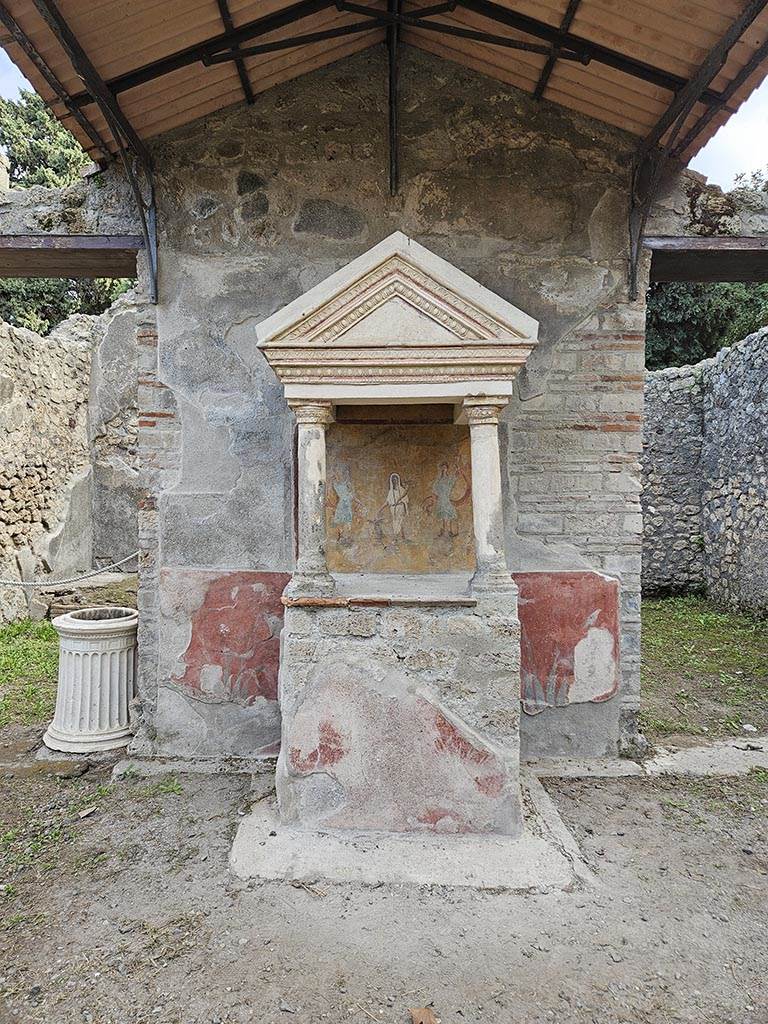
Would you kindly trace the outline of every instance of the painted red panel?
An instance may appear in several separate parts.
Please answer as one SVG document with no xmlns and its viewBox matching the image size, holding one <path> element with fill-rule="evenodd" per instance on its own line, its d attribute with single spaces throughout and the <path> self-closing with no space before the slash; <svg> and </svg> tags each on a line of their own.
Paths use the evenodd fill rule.
<svg viewBox="0 0 768 1024">
<path fill-rule="evenodd" d="M 277 682 L 279 662 L 279 638 L 284 611 L 280 596 L 290 576 L 283 573 L 240 571 L 214 576 L 205 581 L 202 602 L 190 615 L 191 638 L 182 658 L 185 669 L 183 675 L 175 677 L 174 681 L 200 692 L 223 694 L 243 703 L 252 703 L 256 698 L 277 699 Z"/>
<path fill-rule="evenodd" d="M 598 702 L 607 700 L 617 692 L 619 680 L 619 587 L 617 580 L 591 571 L 515 573 L 519 591 L 519 617 L 521 625 L 521 694 L 525 711 L 534 714 L 547 708 L 589 701 Z"/>
<path fill-rule="evenodd" d="M 295 711 L 283 723 L 287 749 L 285 765 L 297 793 L 308 792 L 302 813 L 311 815 L 317 827 L 377 829 L 399 832 L 430 831 L 458 833 L 508 833 L 515 828 L 517 773 L 500 749 L 479 737 L 422 693 L 416 694 L 393 672 L 387 676 L 386 693 L 379 690 L 376 681 L 359 665 L 346 665 L 341 657 L 330 664 L 318 665 L 316 674 Z M 319 776 L 331 791 L 326 805 L 316 789 L 301 789 L 300 780 Z"/>
</svg>

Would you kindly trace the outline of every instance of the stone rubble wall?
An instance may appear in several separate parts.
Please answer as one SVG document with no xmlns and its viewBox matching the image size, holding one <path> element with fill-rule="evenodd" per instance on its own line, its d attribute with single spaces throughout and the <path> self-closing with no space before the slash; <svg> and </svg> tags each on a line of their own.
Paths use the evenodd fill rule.
<svg viewBox="0 0 768 1024">
<path fill-rule="evenodd" d="M 661 188 L 659 196 L 651 212 L 646 230 L 646 235 L 699 236 L 765 236 L 768 232 L 768 192 L 739 188 L 724 192 L 719 186 L 708 184 L 706 178 L 697 172 L 687 169 L 672 178 Z"/>
<path fill-rule="evenodd" d="M 703 413 L 702 377 L 700 369 L 688 366 L 647 372 L 645 380 L 645 411 L 643 431 L 643 506 L 644 518 L 642 588 L 644 594 L 699 592 L 704 590 L 704 550 L 701 517 L 701 465 Z"/>
<path fill-rule="evenodd" d="M 136 303 L 125 296 L 102 316 L 74 315 L 45 336 L 0 322 L 0 576 L 23 580 L 71 576 L 137 551 L 136 379 L 135 330 Z M 40 609 L 35 593 L 3 586 L 0 590 L 0 621 L 10 621 Z"/>
<path fill-rule="evenodd" d="M 68 513 L 88 509 L 90 490 L 87 425 L 90 362 L 96 325 L 91 317 L 76 316 L 62 323 L 46 338 L 24 329 L 0 324 L 0 550 L 3 577 L 31 578 L 40 571 L 72 573 L 90 566 L 90 516 L 66 530 Z M 22 589 L 0 588 L 0 610 L 4 620 L 25 614 L 27 606 Z M 66 533 L 71 534 L 68 544 L 63 542 Z"/>
<path fill-rule="evenodd" d="M 725 606 L 762 612 L 768 611 L 768 327 L 695 366 L 659 370 L 646 374 L 643 470 L 643 505 L 645 513 L 642 586 L 644 594 L 702 592 Z"/>
</svg>

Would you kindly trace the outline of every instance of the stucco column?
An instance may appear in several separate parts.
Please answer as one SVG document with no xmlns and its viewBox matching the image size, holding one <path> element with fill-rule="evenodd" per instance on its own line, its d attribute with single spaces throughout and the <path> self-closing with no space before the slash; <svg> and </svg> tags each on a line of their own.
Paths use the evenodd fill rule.
<svg viewBox="0 0 768 1024">
<path fill-rule="evenodd" d="M 476 569 L 471 582 L 471 590 L 476 591 L 514 589 L 514 584 L 505 560 L 498 423 L 499 413 L 508 402 L 508 398 L 492 396 L 464 399 L 463 406 L 470 429 L 473 513 L 476 559 Z"/>
<path fill-rule="evenodd" d="M 289 406 L 293 409 L 298 425 L 298 553 L 295 571 L 286 591 L 290 596 L 327 594 L 333 591 L 334 583 L 327 567 L 325 506 L 326 488 L 326 426 L 333 421 L 332 405 L 328 402 L 288 401 Z"/>
</svg>

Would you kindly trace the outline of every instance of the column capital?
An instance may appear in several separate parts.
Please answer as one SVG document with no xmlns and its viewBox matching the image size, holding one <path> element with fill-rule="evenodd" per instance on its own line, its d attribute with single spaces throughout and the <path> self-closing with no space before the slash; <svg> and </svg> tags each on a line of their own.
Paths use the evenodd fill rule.
<svg viewBox="0 0 768 1024">
<path fill-rule="evenodd" d="M 294 413 L 297 423 L 305 425 L 317 425 L 326 426 L 334 422 L 333 407 L 332 402 L 318 401 L 309 401 L 298 399 L 289 399 L 288 405 Z"/>
<path fill-rule="evenodd" d="M 504 407 L 508 404 L 509 398 L 505 396 L 478 396 L 464 398 L 462 405 L 469 426 L 480 424 L 495 425 L 499 423 L 499 416 Z"/>
</svg>

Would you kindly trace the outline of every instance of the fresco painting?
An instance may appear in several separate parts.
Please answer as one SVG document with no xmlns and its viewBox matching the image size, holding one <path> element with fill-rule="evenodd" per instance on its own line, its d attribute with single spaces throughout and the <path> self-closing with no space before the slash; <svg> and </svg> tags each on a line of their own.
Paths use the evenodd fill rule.
<svg viewBox="0 0 768 1024">
<path fill-rule="evenodd" d="M 399 425 L 347 424 L 332 425 L 327 436 L 328 481 L 326 514 L 328 564 L 332 572 L 464 572 L 474 570 L 469 428 L 450 424 Z"/>
</svg>

